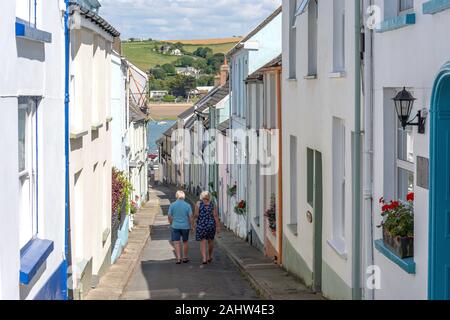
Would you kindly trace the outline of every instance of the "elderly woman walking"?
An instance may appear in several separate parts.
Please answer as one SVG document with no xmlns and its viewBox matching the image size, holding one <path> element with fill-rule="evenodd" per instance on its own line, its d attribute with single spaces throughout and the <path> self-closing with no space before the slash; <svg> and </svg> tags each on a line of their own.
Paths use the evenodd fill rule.
<svg viewBox="0 0 450 320">
<path fill-rule="evenodd" d="M 213 202 L 211 200 L 211 194 L 205 190 L 200 196 L 200 201 L 196 203 L 194 214 L 194 220 L 196 220 L 196 241 L 201 241 L 200 246 L 203 264 L 211 263 L 213 259 L 214 241 L 216 234 L 220 233 L 220 224 L 217 209 Z"/>
</svg>

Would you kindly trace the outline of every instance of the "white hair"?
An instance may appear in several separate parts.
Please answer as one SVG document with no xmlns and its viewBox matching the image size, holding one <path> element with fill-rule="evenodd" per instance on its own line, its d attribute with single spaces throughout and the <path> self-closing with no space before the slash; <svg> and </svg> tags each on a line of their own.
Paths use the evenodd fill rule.
<svg viewBox="0 0 450 320">
<path fill-rule="evenodd" d="M 200 200 L 203 200 L 208 199 L 206 200 L 211 200 L 211 196 L 210 192 L 206 191 L 205 191 L 201 193 L 200 196 Z"/>
<path fill-rule="evenodd" d="M 180 191 L 182 190 L 176 192 L 176 197 L 177 199 L 181 199 L 184 200 L 186 196 L 185 195 L 184 191 Z"/>
</svg>

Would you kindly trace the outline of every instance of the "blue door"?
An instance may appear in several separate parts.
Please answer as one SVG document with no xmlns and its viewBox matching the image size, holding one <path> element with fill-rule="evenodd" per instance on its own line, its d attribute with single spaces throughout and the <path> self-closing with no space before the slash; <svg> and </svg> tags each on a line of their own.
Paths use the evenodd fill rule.
<svg viewBox="0 0 450 320">
<path fill-rule="evenodd" d="M 450 300 L 450 61 L 441 70 L 435 82 L 433 90 L 431 105 L 431 115 L 430 172 L 430 193 L 429 246 L 429 298 L 433 300 Z"/>
</svg>

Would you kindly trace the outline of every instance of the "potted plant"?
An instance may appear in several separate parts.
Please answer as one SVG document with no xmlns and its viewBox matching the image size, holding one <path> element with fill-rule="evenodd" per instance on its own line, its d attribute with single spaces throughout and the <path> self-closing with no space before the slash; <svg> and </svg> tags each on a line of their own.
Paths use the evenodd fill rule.
<svg viewBox="0 0 450 320">
<path fill-rule="evenodd" d="M 229 185 L 228 188 L 228 195 L 231 197 L 235 196 L 237 192 L 237 185 L 236 183 L 232 186 Z"/>
<path fill-rule="evenodd" d="M 275 194 L 272 194 L 271 196 L 271 200 L 269 208 L 267 209 L 265 213 L 265 217 L 267 217 L 269 224 L 269 228 L 274 236 L 276 233 L 277 228 L 276 215 L 276 198 Z"/>
<path fill-rule="evenodd" d="M 239 215 L 245 215 L 246 213 L 246 202 L 243 200 L 242 200 L 236 204 L 234 208 L 235 213 Z"/>
<path fill-rule="evenodd" d="M 381 214 L 383 218 L 381 225 L 378 227 L 383 229 L 383 243 L 392 250 L 396 255 L 402 259 L 408 258 L 414 256 L 414 209 L 413 205 L 414 201 L 414 193 L 409 193 L 407 196 L 407 203 L 396 201 L 386 202 L 382 197 L 379 202 L 382 205 Z"/>
</svg>

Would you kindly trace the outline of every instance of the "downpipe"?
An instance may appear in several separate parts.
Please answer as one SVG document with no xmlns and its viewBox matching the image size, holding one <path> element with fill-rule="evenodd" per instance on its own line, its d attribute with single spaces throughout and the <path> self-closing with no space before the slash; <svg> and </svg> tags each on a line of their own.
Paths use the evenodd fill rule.
<svg viewBox="0 0 450 320">
<path fill-rule="evenodd" d="M 364 156 L 363 181 L 364 185 L 363 196 L 364 205 L 363 214 L 363 226 L 364 260 L 363 265 L 365 269 L 366 273 L 369 267 L 374 265 L 373 230 L 373 140 L 373 32 L 368 26 L 367 15 L 372 4 L 372 0 L 364 0 L 364 11 L 362 16 L 366 18 L 364 25 L 365 29 L 364 36 L 365 47 L 364 54 L 364 86 L 363 90 L 364 94 Z M 364 283 L 363 295 L 365 300 L 374 300 L 374 290 L 370 288 Z"/>
<path fill-rule="evenodd" d="M 69 11 L 70 7 L 69 0 L 65 0 L 64 26 L 65 48 L 65 86 L 64 109 L 64 117 L 65 135 L 64 139 L 65 143 L 65 240 L 64 251 L 63 294 L 64 300 L 69 300 L 68 289 L 68 274 L 70 254 L 69 250 L 69 218 L 70 220 L 69 209 L 70 202 L 69 193 L 69 118 L 69 104 L 70 100 L 69 87 L 70 40 L 69 17 Z"/>
<path fill-rule="evenodd" d="M 361 140 L 361 80 L 361 0 L 355 0 L 354 16 L 355 24 L 354 34 L 355 48 L 354 52 L 355 76 L 355 81 L 354 85 L 355 95 L 354 114 L 355 118 L 354 139 L 354 158 L 353 175 L 354 179 L 353 184 L 353 221 L 352 225 L 353 237 L 352 250 L 353 254 L 352 265 L 352 300 L 361 300 L 361 213 Z"/>
</svg>

